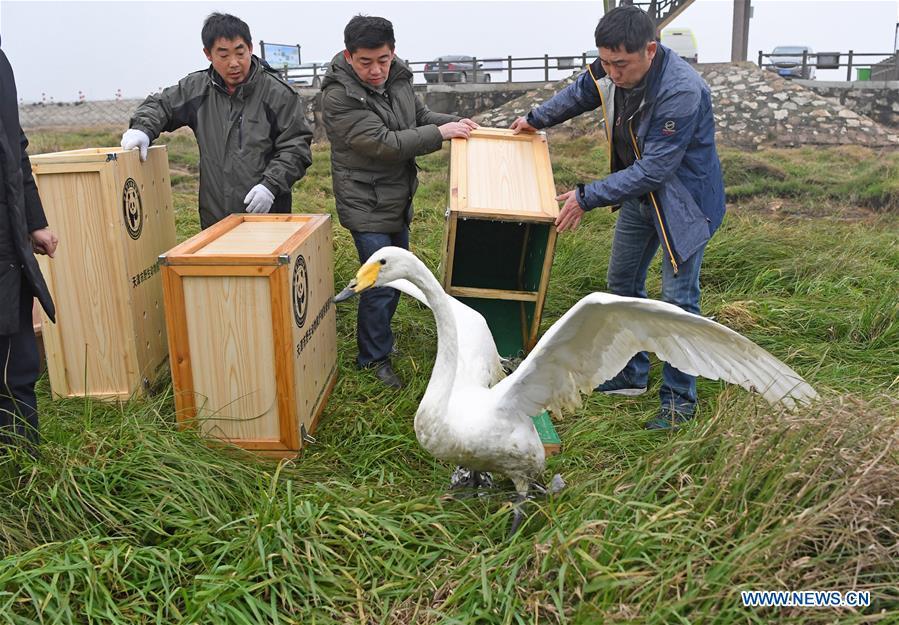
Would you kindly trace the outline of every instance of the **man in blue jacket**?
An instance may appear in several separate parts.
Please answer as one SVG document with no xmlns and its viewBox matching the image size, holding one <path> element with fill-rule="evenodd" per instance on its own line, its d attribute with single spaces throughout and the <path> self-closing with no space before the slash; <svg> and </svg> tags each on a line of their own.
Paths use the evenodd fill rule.
<svg viewBox="0 0 899 625">
<path fill-rule="evenodd" d="M 555 223 L 559 232 L 576 229 L 585 213 L 600 205 L 620 208 L 607 276 L 609 292 L 622 296 L 647 297 L 645 281 L 649 265 L 660 246 L 663 250 L 662 273 L 662 299 L 698 315 L 700 295 L 699 274 L 705 246 L 722 221 L 725 210 L 724 185 L 714 138 L 715 126 L 709 87 L 689 64 L 655 41 L 655 26 L 650 16 L 635 6 L 620 6 L 605 14 L 594 31 L 599 57 L 576 81 L 511 125 L 513 130 L 531 132 L 563 122 L 582 113 L 600 108 L 610 152 L 610 176 L 581 185 L 557 198 L 565 202 Z M 696 402 L 696 378 L 664 364 L 660 413 L 646 424 L 647 429 L 673 429 L 692 418 Z M 646 392 L 650 362 L 646 353 L 638 353 L 617 376 L 596 388 L 597 392 L 633 396 Z"/>
</svg>

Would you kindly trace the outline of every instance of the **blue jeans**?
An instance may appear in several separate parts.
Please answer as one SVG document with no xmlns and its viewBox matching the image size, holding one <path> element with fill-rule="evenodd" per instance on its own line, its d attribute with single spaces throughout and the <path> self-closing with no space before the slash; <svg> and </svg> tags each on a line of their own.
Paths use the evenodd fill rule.
<svg viewBox="0 0 899 625">
<path fill-rule="evenodd" d="M 647 298 L 645 284 L 648 268 L 660 245 L 659 239 L 654 222 L 654 209 L 651 204 L 638 200 L 626 200 L 620 208 L 613 241 L 607 277 L 609 291 L 616 295 Z M 704 250 L 704 246 L 687 260 L 678 264 L 678 274 L 674 273 L 667 250 L 662 251 L 662 301 L 674 304 L 691 313 L 699 314 L 700 289 L 699 276 Z M 676 411 L 692 415 L 696 402 L 696 379 L 665 362 L 663 369 L 660 399 L 662 410 L 666 412 Z M 647 386 L 650 364 L 647 352 L 640 352 L 632 358 L 620 374 L 635 386 Z"/>
<path fill-rule="evenodd" d="M 358 366 L 364 368 L 388 360 L 394 345 L 394 337 L 391 327 L 391 322 L 399 300 L 400 292 L 391 288 L 378 287 L 363 292 L 359 298 L 357 321 Z M 409 232 L 407 227 L 401 231 L 396 233 L 382 233 L 351 231 L 361 264 L 365 262 L 370 256 L 383 247 L 392 246 L 409 249 Z"/>
</svg>

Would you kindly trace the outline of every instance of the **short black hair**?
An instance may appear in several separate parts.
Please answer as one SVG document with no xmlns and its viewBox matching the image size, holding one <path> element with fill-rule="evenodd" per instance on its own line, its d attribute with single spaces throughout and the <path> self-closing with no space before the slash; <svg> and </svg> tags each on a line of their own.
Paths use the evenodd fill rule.
<svg viewBox="0 0 899 625">
<path fill-rule="evenodd" d="M 344 41 L 346 49 L 352 54 L 361 48 L 368 49 L 375 49 L 387 44 L 392 51 L 395 47 L 395 37 L 392 23 L 383 17 L 365 16 L 360 14 L 353 17 L 344 29 Z"/>
<path fill-rule="evenodd" d="M 216 12 L 209 15 L 204 22 L 201 34 L 202 42 L 205 49 L 211 51 L 214 44 L 220 37 L 229 40 L 234 40 L 239 37 L 243 39 L 248 46 L 252 46 L 252 39 L 248 25 L 243 21 L 235 16 Z"/>
<path fill-rule="evenodd" d="M 595 31 L 595 40 L 597 48 L 604 48 L 616 50 L 623 46 L 626 52 L 631 53 L 643 50 L 647 44 L 656 39 L 656 28 L 653 19 L 644 11 L 638 7 L 631 5 L 621 5 L 606 13 L 600 20 Z"/>
</svg>

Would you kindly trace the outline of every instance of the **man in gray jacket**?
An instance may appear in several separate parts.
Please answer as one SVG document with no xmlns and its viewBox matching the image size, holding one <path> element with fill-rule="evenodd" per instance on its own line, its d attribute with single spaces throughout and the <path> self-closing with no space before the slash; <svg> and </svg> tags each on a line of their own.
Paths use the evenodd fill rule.
<svg viewBox="0 0 899 625">
<path fill-rule="evenodd" d="M 443 141 L 455 137 L 466 138 L 477 125 L 471 120 L 432 112 L 414 95 L 411 70 L 395 54 L 395 39 L 392 24 L 384 18 L 359 15 L 351 19 L 344 31 L 345 49 L 334 57 L 322 84 L 323 119 L 331 147 L 332 182 L 340 224 L 351 231 L 361 263 L 381 247 L 394 246 L 408 249 L 413 198 L 418 184 L 415 157 L 440 150 Z M 389 357 L 395 343 L 390 323 L 399 299 L 399 292 L 389 288 L 375 288 L 360 294 L 357 322 L 358 367 L 374 369 L 379 380 L 390 387 L 400 388 L 404 385 L 392 368 Z"/>
<path fill-rule="evenodd" d="M 291 186 L 304 175 L 311 162 L 311 131 L 306 123 L 300 98 L 293 88 L 263 61 L 252 54 L 252 40 L 247 23 L 232 15 L 213 13 L 204 22 L 202 33 L 204 52 L 211 65 L 208 69 L 191 73 L 177 84 L 147 98 L 136 111 L 122 139 L 123 149 L 139 148 L 144 160 L 149 145 L 162 132 L 188 126 L 195 132 L 200 153 L 199 207 L 201 227 L 205 229 L 232 213 L 291 213 Z"/>
</svg>

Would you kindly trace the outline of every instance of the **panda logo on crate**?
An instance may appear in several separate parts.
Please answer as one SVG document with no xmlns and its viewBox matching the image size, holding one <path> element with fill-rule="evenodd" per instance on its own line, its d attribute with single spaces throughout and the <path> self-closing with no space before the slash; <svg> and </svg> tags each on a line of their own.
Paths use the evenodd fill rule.
<svg viewBox="0 0 899 625">
<path fill-rule="evenodd" d="M 123 214 L 126 228 L 130 237 L 134 240 L 140 239 L 143 226 L 143 211 L 141 198 L 139 189 L 137 184 L 133 178 L 128 178 L 125 183 L 123 191 Z"/>
<path fill-rule="evenodd" d="M 295 322 L 298 327 L 302 327 L 306 320 L 308 308 L 308 297 L 309 291 L 308 278 L 308 274 L 306 262 L 302 255 L 298 255 L 294 264 L 293 279 L 293 307 Z"/>
</svg>

